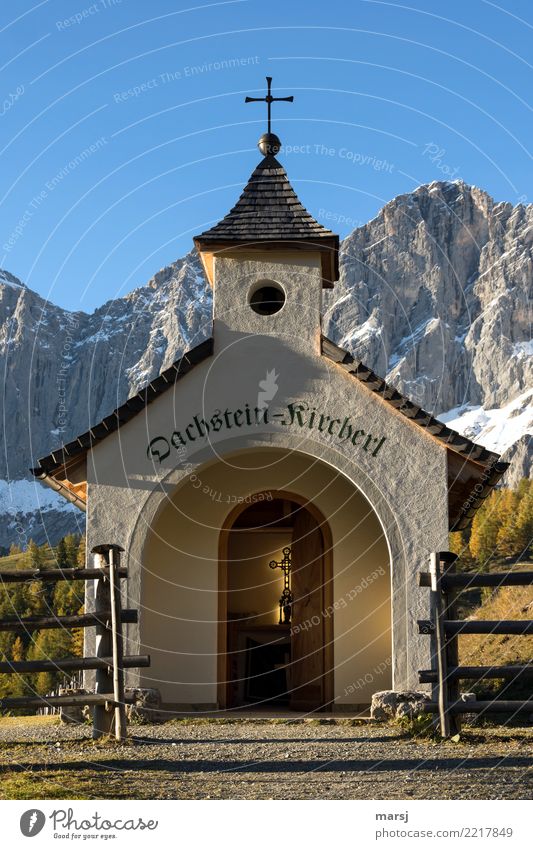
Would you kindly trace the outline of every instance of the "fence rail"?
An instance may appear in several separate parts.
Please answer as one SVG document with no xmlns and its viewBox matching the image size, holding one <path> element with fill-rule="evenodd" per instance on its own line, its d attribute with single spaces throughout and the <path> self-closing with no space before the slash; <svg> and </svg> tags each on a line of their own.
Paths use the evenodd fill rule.
<svg viewBox="0 0 533 849">
<path fill-rule="evenodd" d="M 10 617 L 0 620 L 0 631 L 22 632 L 38 630 L 63 628 L 67 629 L 74 628 L 83 628 L 98 625 L 107 626 L 112 620 L 114 615 L 111 609 L 107 609 L 83 614 L 45 617 L 39 616 L 22 618 L 16 617 Z M 138 617 L 138 611 L 134 609 L 123 609 L 120 615 L 120 623 L 137 623 Z"/>
<path fill-rule="evenodd" d="M 51 707 L 80 706 L 91 706 L 108 705 L 113 707 L 120 706 L 115 700 L 113 693 L 107 694 L 76 694 L 52 696 L 16 697 L 8 697 L 0 700 L 0 705 L 5 709 L 25 707 L 40 707 L 47 705 Z"/>
<path fill-rule="evenodd" d="M 458 716 L 462 714 L 479 713 L 503 713 L 507 714 L 526 713 L 533 713 L 533 700 L 521 701 L 495 699 L 497 700 L 462 700 L 449 704 L 448 709 L 449 713 L 453 716 Z M 430 713 L 440 713 L 438 702 L 428 702 L 424 704 L 424 711 Z"/>
<path fill-rule="evenodd" d="M 35 707 L 42 711 L 54 711 L 58 708 L 89 705 L 93 707 L 93 737 L 97 738 L 114 730 L 116 739 L 123 740 L 127 733 L 125 704 L 124 669 L 150 666 L 150 657 L 146 655 L 129 656 L 123 654 L 122 624 L 138 622 L 138 612 L 134 609 L 121 609 L 120 580 L 127 577 L 127 570 L 120 565 L 121 546 L 106 544 L 91 549 L 97 563 L 95 568 L 52 569 L 14 572 L 0 572 L 0 584 L 18 583 L 30 581 L 95 580 L 95 610 L 88 613 L 66 616 L 8 617 L 0 620 L 0 631 L 26 633 L 37 630 L 59 628 L 96 628 L 96 657 L 49 659 L 30 661 L 9 661 L 5 659 L 0 663 L 0 674 L 92 670 L 96 670 L 96 692 L 92 694 L 71 694 L 11 697 L 0 700 L 0 709 Z"/>
<path fill-rule="evenodd" d="M 441 584 L 444 589 L 452 587 L 461 588 L 491 587 L 508 586 L 522 586 L 533 585 L 533 571 L 517 571 L 506 573 L 494 573 L 486 574 L 466 573 L 442 574 L 441 579 Z M 420 587 L 432 587 L 432 577 L 431 572 L 420 572 L 418 582 Z M 502 584 L 502 576 L 504 577 L 506 583 Z"/>
<path fill-rule="evenodd" d="M 84 657 L 82 658 L 67 658 L 24 661 L 10 661 L 0 662 L 0 673 L 5 674 L 15 673 L 50 672 L 83 670 L 110 669 L 113 665 L 113 657 Z M 150 666 L 150 655 L 122 656 L 122 668 L 137 668 Z"/>
<path fill-rule="evenodd" d="M 533 620 L 443 620 L 443 627 L 446 634 L 453 636 L 463 634 L 473 634 L 482 635 L 486 634 L 505 635 L 533 635 Z M 419 633 L 424 634 L 431 634 L 435 633 L 437 627 L 436 623 L 430 620 L 418 620 Z"/>
<path fill-rule="evenodd" d="M 0 584 L 5 583 L 16 583 L 31 582 L 37 580 L 50 581 L 73 580 L 83 580 L 100 579 L 103 574 L 108 576 L 108 570 L 96 568 L 95 569 L 83 568 L 67 568 L 63 569 L 45 569 L 29 570 L 7 571 L 0 571 Z M 117 571 L 121 578 L 127 578 L 127 569 L 121 566 Z"/>
<path fill-rule="evenodd" d="M 448 668 L 448 678 L 451 680 L 467 680 L 467 679 L 479 681 L 485 679 L 514 679 L 520 677 L 533 677 L 533 664 L 518 665 L 472 667 L 462 666 Z M 418 672 L 419 678 L 419 683 L 438 683 L 438 675 L 436 670 L 422 670 Z"/>
<path fill-rule="evenodd" d="M 432 652 L 436 662 L 436 668 L 418 671 L 419 682 L 435 684 L 437 701 L 425 703 L 424 710 L 428 712 L 438 712 L 441 736 L 448 737 L 460 730 L 460 715 L 467 713 L 533 713 L 533 700 L 517 701 L 496 699 L 483 701 L 467 701 L 460 698 L 458 683 L 461 679 L 480 681 L 487 679 L 499 679 L 510 680 L 523 676 L 528 678 L 533 676 L 533 664 L 468 667 L 458 665 L 458 637 L 466 634 L 533 635 L 533 620 L 461 620 L 457 618 L 457 595 L 459 590 L 474 587 L 533 586 L 533 572 L 527 571 L 482 575 L 454 572 L 457 556 L 449 552 L 436 552 L 431 555 L 429 572 L 419 572 L 419 586 L 431 588 L 432 619 L 417 621 L 419 632 L 432 638 Z"/>
</svg>

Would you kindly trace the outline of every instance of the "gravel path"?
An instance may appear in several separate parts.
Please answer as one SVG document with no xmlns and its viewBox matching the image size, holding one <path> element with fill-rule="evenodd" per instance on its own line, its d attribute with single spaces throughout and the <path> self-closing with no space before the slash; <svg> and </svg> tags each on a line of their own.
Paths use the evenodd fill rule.
<svg viewBox="0 0 533 849">
<path fill-rule="evenodd" d="M 483 728 L 466 731 L 460 743 L 413 740 L 395 728 L 367 723 L 356 725 L 316 721 L 292 722 L 207 722 L 203 720 L 130 727 L 131 738 L 126 745 L 92 743 L 90 726 L 0 727 L 0 796 L 9 797 L 9 781 L 29 780 L 34 789 L 55 786 L 55 798 L 259 799 L 421 799 L 531 799 L 533 795 L 533 729 L 524 728 Z"/>
</svg>

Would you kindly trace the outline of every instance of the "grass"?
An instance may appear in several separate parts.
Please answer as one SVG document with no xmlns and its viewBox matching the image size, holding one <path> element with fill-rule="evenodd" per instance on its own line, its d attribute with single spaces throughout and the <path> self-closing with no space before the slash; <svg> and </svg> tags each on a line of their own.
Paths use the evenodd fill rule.
<svg viewBox="0 0 533 849">
<path fill-rule="evenodd" d="M 11 728 L 22 727 L 36 727 L 61 725 L 60 719 L 58 715 L 44 715 L 42 716 L 0 716 L 0 727 L 7 727 Z"/>
<path fill-rule="evenodd" d="M 533 656 L 533 636 L 485 635 L 462 635 L 459 640 L 460 663 L 467 666 L 486 665 L 496 666 L 517 663 L 529 663 Z M 500 587 L 490 595 L 473 614 L 472 618 L 476 619 L 497 620 L 502 619 L 525 620 L 533 618 L 533 587 L 513 587 Z"/>
<path fill-rule="evenodd" d="M 20 568 L 30 568 L 28 561 L 28 556 L 26 552 L 23 552 L 0 557 L 0 571 L 14 571 Z M 54 551 L 51 548 L 48 552 L 43 552 L 43 565 L 50 568 L 57 568 L 57 563 Z"/>
<path fill-rule="evenodd" d="M 74 774 L 59 775 L 53 772 L 40 772 L 34 777 L 31 772 L 3 774 L 0 788 L 0 799 L 6 800 L 29 799 L 43 800 L 54 799 L 86 799 L 92 795 L 97 796 L 99 787 L 101 792 L 101 775 L 95 774 L 93 778 L 82 778 Z"/>
</svg>

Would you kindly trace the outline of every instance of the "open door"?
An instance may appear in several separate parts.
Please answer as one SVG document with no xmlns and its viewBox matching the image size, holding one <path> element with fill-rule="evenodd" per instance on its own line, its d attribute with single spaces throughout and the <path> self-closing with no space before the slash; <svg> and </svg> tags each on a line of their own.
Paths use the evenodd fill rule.
<svg viewBox="0 0 533 849">
<path fill-rule="evenodd" d="M 309 511 L 302 507 L 295 511 L 293 529 L 291 585 L 293 596 L 291 639 L 291 664 L 290 687 L 291 692 L 290 705 L 293 710 L 315 710 L 325 706 L 325 689 L 326 662 L 325 653 L 325 626 L 324 545 L 322 532 L 319 525 Z"/>
</svg>

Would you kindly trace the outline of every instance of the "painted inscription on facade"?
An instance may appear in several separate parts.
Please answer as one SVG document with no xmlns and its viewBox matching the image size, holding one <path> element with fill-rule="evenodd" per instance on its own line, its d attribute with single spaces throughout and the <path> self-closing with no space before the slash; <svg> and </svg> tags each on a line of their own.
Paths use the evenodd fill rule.
<svg viewBox="0 0 533 849">
<path fill-rule="evenodd" d="M 173 448 L 180 451 L 198 441 L 208 439 L 223 430 L 227 431 L 276 425 L 323 434 L 326 438 L 331 437 L 337 442 L 359 448 L 374 457 L 380 452 L 386 440 L 386 436 L 376 435 L 358 425 L 350 416 L 339 418 L 331 417 L 304 402 L 292 402 L 282 408 L 276 409 L 253 407 L 247 403 L 236 409 L 215 410 L 211 416 L 206 418 L 197 413 L 183 430 L 175 430 L 169 437 L 157 436 L 152 439 L 147 448 L 147 457 L 162 463 L 170 455 Z"/>
</svg>

